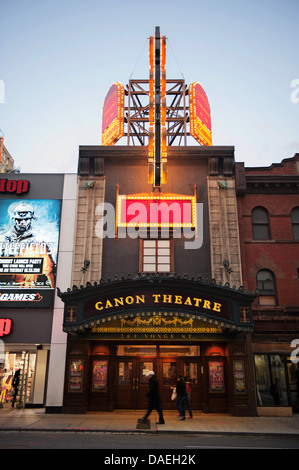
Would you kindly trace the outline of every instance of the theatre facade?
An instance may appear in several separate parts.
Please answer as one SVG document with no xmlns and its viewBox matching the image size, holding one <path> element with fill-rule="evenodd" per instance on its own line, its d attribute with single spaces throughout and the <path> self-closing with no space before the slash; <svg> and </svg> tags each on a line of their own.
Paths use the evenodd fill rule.
<svg viewBox="0 0 299 470">
<path fill-rule="evenodd" d="M 79 155 L 76 230 L 74 245 L 73 278 L 70 288 L 58 294 L 65 306 L 63 329 L 68 335 L 64 401 L 63 412 L 100 411 L 118 409 L 144 409 L 147 404 L 146 394 L 148 390 L 147 371 L 154 369 L 160 382 L 164 409 L 175 409 L 170 394 L 180 373 L 191 383 L 192 409 L 207 412 L 227 412 L 236 415 L 254 415 L 256 411 L 251 344 L 251 335 L 253 331 L 252 303 L 257 295 L 242 288 L 236 200 L 234 184 L 234 150 L 230 147 L 177 147 L 168 149 L 168 181 L 162 191 L 154 191 L 148 182 L 146 152 L 141 148 L 99 146 L 95 147 L 80 147 Z M 172 207 L 173 211 L 161 212 L 161 219 L 152 227 L 144 220 L 137 225 L 130 224 L 131 201 L 138 202 L 136 214 L 143 218 L 140 202 L 147 208 L 167 202 L 185 201 L 187 210 L 190 199 L 196 205 L 197 215 L 194 227 L 172 226 L 179 223 L 178 205 Z M 123 196 L 127 194 L 124 214 L 116 213 Z M 177 218 L 170 228 L 165 221 L 165 216 Z"/>
<path fill-rule="evenodd" d="M 63 411 L 69 413 L 84 413 L 88 411 L 111 411 L 115 409 L 145 409 L 147 405 L 147 372 L 154 369 L 159 380 L 164 409 L 176 409 L 170 395 L 181 373 L 191 385 L 191 404 L 193 409 L 208 413 L 226 412 L 238 416 L 256 416 L 256 397 L 251 336 L 254 330 L 252 306 L 257 294 L 243 288 L 236 188 L 234 146 L 213 146 L 209 102 L 201 85 L 197 81 L 187 86 L 183 80 L 167 80 L 165 67 L 166 41 L 157 27 L 154 35 L 149 40 L 149 80 L 130 80 L 126 88 L 116 81 L 108 91 L 103 109 L 102 143 L 98 146 L 83 146 L 79 148 L 75 234 L 71 283 L 68 289 L 59 289 L 58 294 L 64 305 L 63 331 L 67 334 L 67 343 Z M 119 139 L 127 140 L 125 145 L 120 145 Z M 189 138 L 193 139 L 193 145 L 187 145 Z"/>
</svg>

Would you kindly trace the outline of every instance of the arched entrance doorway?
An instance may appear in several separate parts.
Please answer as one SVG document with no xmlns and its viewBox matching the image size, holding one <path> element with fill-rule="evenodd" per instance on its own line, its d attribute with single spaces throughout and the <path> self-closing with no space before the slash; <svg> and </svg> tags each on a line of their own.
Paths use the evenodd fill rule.
<svg viewBox="0 0 299 470">
<path fill-rule="evenodd" d="M 251 308 L 252 294 L 191 280 L 157 278 L 122 281 L 77 289 L 60 295 L 65 304 L 64 330 L 69 333 L 66 373 L 64 410 L 69 412 L 75 408 L 79 411 L 123 409 L 145 409 L 147 405 L 148 380 L 146 376 L 147 371 L 154 370 L 159 380 L 164 409 L 175 409 L 171 398 L 171 388 L 175 386 L 179 375 L 183 375 L 191 383 L 193 408 L 209 412 L 223 412 L 232 410 L 236 395 L 236 403 L 247 406 L 251 389 L 248 382 L 248 363 L 251 359 L 248 353 L 246 335 L 252 330 Z"/>
</svg>

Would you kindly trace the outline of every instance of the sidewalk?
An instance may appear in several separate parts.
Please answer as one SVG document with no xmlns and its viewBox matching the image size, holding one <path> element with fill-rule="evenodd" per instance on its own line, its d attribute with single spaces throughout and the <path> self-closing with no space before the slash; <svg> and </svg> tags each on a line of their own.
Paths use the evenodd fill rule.
<svg viewBox="0 0 299 470">
<path fill-rule="evenodd" d="M 142 410 L 136 411 L 118 410 L 111 412 L 104 412 L 81 414 L 45 414 L 45 409 L 11 409 L 11 407 L 4 407 L 0 412 L 0 431 L 37 431 L 66 432 L 93 432 L 116 433 L 200 433 L 233 434 L 287 436 L 285 435 L 299 436 L 299 414 L 291 417 L 235 417 L 224 414 L 205 414 L 195 411 L 193 419 L 187 419 L 183 421 L 177 421 L 176 411 L 164 411 L 165 425 L 157 425 L 158 415 L 154 410 L 149 418 L 151 425 L 150 429 L 137 429 L 137 420 L 144 415 Z"/>
</svg>

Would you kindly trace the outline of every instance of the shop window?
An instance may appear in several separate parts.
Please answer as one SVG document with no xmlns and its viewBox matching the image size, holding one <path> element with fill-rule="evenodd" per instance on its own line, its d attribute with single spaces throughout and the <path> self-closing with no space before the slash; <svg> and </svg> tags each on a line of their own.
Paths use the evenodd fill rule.
<svg viewBox="0 0 299 470">
<path fill-rule="evenodd" d="M 276 301 L 275 284 L 274 275 L 270 271 L 266 270 L 262 270 L 257 273 L 257 286 L 259 293 L 259 305 L 276 305 Z"/>
<path fill-rule="evenodd" d="M 171 240 L 142 240 L 141 257 L 141 264 L 140 268 L 142 272 L 172 272 Z"/>
<path fill-rule="evenodd" d="M 255 355 L 255 368 L 257 391 L 257 402 L 258 406 L 288 406 L 287 390 L 285 369 L 284 356 L 272 354 L 273 355 L 262 354 L 264 355 Z"/>
<path fill-rule="evenodd" d="M 294 411 L 297 412 L 299 411 L 299 363 L 297 363 L 297 364 L 292 361 L 291 357 L 288 357 L 287 362 L 288 377 L 289 385 L 289 389 L 291 405 Z"/>
<path fill-rule="evenodd" d="M 270 239 L 270 235 L 269 218 L 268 212 L 265 208 L 261 207 L 257 207 L 252 210 L 251 218 L 252 216 L 252 229 L 253 239 L 256 240 L 265 240 Z"/>
<path fill-rule="evenodd" d="M 5 404 L 13 402 L 16 407 L 22 407 L 25 405 L 33 402 L 33 390 L 34 378 L 36 363 L 36 353 L 28 352 L 22 351 L 24 352 L 15 353 L 5 352 L 4 361 L 0 365 L 0 379 L 1 389 L 0 402 L 4 407 Z M 18 383 L 17 387 L 14 387 L 14 378 L 18 375 Z"/>
<path fill-rule="evenodd" d="M 299 240 L 299 207 L 295 207 L 291 212 L 292 229 L 293 233 L 293 237 L 295 240 Z"/>
</svg>

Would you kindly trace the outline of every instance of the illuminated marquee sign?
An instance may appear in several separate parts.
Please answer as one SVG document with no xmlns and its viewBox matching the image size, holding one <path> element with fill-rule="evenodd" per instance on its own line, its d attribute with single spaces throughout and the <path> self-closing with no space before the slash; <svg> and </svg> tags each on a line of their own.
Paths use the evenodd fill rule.
<svg viewBox="0 0 299 470">
<path fill-rule="evenodd" d="M 193 82 L 189 87 L 189 101 L 190 123 L 190 134 L 202 145 L 212 145 L 211 119 L 209 102 L 205 92 L 201 85 L 197 82 Z"/>
<path fill-rule="evenodd" d="M 12 320 L 8 318 L 0 318 L 0 337 L 7 335 L 11 333 L 12 325 Z"/>
<path fill-rule="evenodd" d="M 114 83 L 110 88 L 106 96 L 103 108 L 102 127 L 102 145 L 107 146 L 111 146 L 115 144 L 124 134 L 124 88 L 122 84 L 118 83 Z"/>
<path fill-rule="evenodd" d="M 232 305 L 229 301 L 203 294 L 197 295 L 191 292 L 181 292 L 175 289 L 166 288 L 164 289 L 157 289 L 154 291 L 145 291 L 119 292 L 114 295 L 106 295 L 89 300 L 85 302 L 84 313 L 84 319 L 120 312 L 127 312 L 138 309 L 140 312 L 144 309 L 170 309 L 176 311 L 184 310 L 200 314 L 206 314 L 232 321 Z"/>
<path fill-rule="evenodd" d="M 172 194 L 156 195 L 142 194 L 140 195 L 117 195 L 117 211 L 116 215 L 117 219 L 116 223 L 117 227 L 185 227 L 196 228 L 196 196 L 185 196 Z"/>
<path fill-rule="evenodd" d="M 160 187 L 161 183 L 167 183 L 167 147 L 166 112 L 166 37 L 159 34 L 149 38 L 149 134 L 148 157 L 149 183 L 156 187 Z"/>
</svg>

